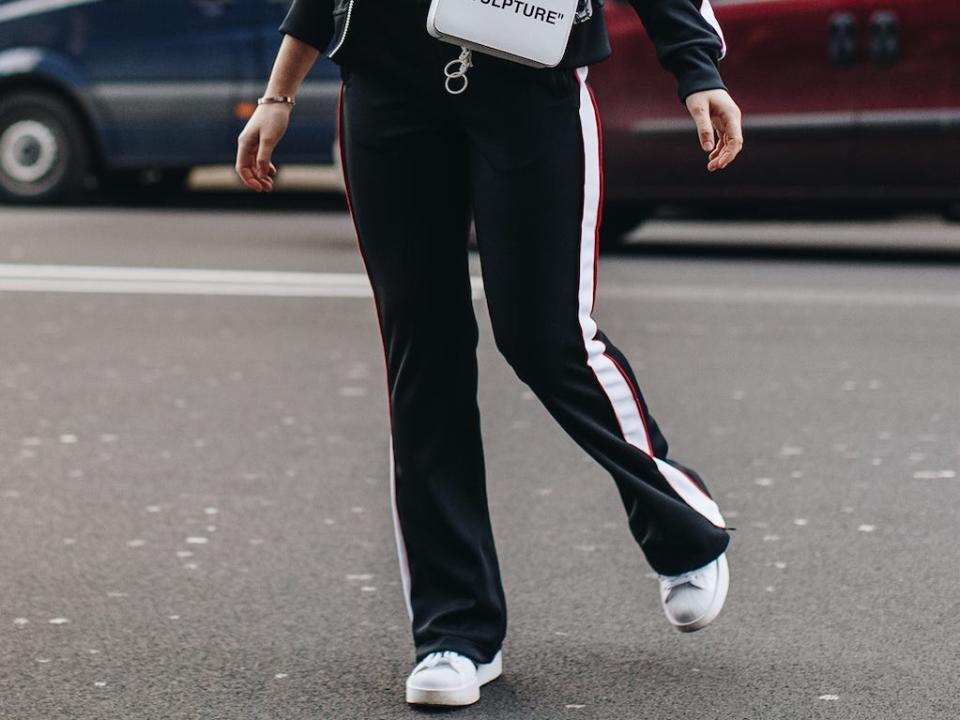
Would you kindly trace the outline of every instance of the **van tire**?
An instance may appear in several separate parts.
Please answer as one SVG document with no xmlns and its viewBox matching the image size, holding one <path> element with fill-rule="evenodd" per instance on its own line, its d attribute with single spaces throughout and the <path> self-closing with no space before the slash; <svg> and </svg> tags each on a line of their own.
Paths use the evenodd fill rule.
<svg viewBox="0 0 960 720">
<path fill-rule="evenodd" d="M 35 91 L 19 91 L 0 98 L 0 200 L 21 204 L 48 204 L 71 198 L 83 189 L 91 154 L 87 135 L 80 119 L 69 104 L 55 94 Z"/>
</svg>

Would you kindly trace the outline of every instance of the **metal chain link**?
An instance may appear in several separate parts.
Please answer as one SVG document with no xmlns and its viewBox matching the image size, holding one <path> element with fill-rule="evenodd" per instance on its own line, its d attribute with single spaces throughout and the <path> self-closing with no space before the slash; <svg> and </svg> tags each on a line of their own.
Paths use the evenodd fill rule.
<svg viewBox="0 0 960 720">
<path fill-rule="evenodd" d="M 472 61 L 472 51 L 465 47 L 461 47 L 461 52 L 458 58 L 447 63 L 444 68 L 446 90 L 451 94 L 457 95 L 462 93 L 466 90 L 469 81 L 466 74 L 469 68 L 473 66 Z M 457 80 L 462 80 L 462 84 L 458 86 L 455 84 Z"/>
</svg>

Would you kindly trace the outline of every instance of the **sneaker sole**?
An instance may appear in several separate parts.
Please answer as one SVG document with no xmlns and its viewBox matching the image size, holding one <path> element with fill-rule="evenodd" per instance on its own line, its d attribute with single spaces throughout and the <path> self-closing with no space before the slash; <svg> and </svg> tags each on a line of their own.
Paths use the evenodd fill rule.
<svg viewBox="0 0 960 720">
<path fill-rule="evenodd" d="M 704 628 L 715 620 L 723 608 L 729 587 L 729 568 L 725 553 L 718 558 L 718 585 L 714 599 L 707 613 L 697 620 L 687 624 L 673 624 L 681 632 L 688 633 L 697 631 Z"/>
<path fill-rule="evenodd" d="M 480 687 L 498 678 L 502 673 L 502 658 L 499 651 L 491 662 L 477 665 L 477 682 L 460 688 L 444 690 L 436 690 L 406 687 L 406 700 L 407 704 L 449 707 L 462 707 L 476 703 L 480 697 Z"/>
</svg>

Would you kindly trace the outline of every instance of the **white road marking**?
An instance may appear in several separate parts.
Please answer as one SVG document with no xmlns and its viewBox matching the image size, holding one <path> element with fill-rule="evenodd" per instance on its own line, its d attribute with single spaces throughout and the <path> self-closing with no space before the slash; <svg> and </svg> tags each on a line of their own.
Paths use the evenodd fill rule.
<svg viewBox="0 0 960 720">
<path fill-rule="evenodd" d="M 269 296 L 292 297 L 371 297 L 371 290 L 366 275 L 358 273 L 315 273 L 167 268 L 43 265 L 0 264 L 0 291 L 201 295 Z"/>
<path fill-rule="evenodd" d="M 917 471 L 912 474 L 915 479 L 952 479 L 956 478 L 956 472 L 953 470 L 940 470 L 938 471 Z"/>
<path fill-rule="evenodd" d="M 36 292 L 126 294 L 191 295 L 310 298 L 370 298 L 372 294 L 368 279 L 364 273 L 337 273 L 97 266 L 0 264 L 0 292 Z M 716 304 L 776 305 L 844 305 L 869 307 L 942 308 L 960 308 L 960 292 L 946 292 L 788 287 L 744 287 L 737 285 L 699 286 L 661 283 L 631 284 L 601 283 L 598 292 L 601 297 L 652 302 L 685 302 Z M 474 300 L 483 298 L 483 285 L 479 275 L 471 278 Z"/>
</svg>

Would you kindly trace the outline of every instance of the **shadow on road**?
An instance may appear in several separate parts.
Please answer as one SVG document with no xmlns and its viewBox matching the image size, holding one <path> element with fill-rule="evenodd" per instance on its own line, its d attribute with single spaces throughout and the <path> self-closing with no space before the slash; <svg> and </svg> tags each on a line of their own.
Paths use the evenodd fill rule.
<svg viewBox="0 0 960 720">
<path fill-rule="evenodd" d="M 680 258 L 754 260 L 779 260 L 868 264 L 960 264 L 960 222 L 934 207 L 921 205 L 886 206 L 875 202 L 810 204 L 794 203 L 691 207 L 664 207 L 630 239 L 619 245 L 603 248 L 606 255 Z"/>
<path fill-rule="evenodd" d="M 785 240 L 772 235 L 759 240 L 754 232 L 750 238 L 731 240 L 697 239 L 693 230 L 679 242 L 675 232 L 665 232 L 658 236 L 658 229 L 642 230 L 642 235 L 617 246 L 606 246 L 602 251 L 605 256 L 754 260 L 779 260 L 868 264 L 960 264 L 960 223 L 945 222 L 943 234 L 956 234 L 956 243 L 948 242 L 932 247 L 912 240 L 909 229 L 904 231 L 904 241 L 899 243 L 845 243 L 842 238 L 831 237 L 831 228 L 864 223 L 863 235 L 868 237 L 873 227 L 888 228 L 917 216 L 904 216 L 904 208 L 889 209 L 875 205 L 806 207 L 797 203 L 775 209 L 769 205 L 757 206 L 708 207 L 696 210 L 665 207 L 651 220 L 696 224 L 709 228 L 711 223 L 743 225 L 745 229 L 768 223 L 825 225 L 822 237 L 815 242 Z M 236 212 L 347 212 L 345 198 L 340 191 L 292 190 L 260 194 L 233 189 L 207 189 L 187 191 L 162 191 L 150 186 L 104 190 L 91 194 L 71 204 L 74 208 L 150 209 Z M 926 214 L 923 221 L 939 221 L 939 215 Z M 471 246 L 475 248 L 475 238 L 471 237 Z"/>
<path fill-rule="evenodd" d="M 332 212 L 347 210 L 345 199 L 342 193 L 313 191 L 288 191 L 273 193 L 260 193 L 231 190 L 207 190 L 175 192 L 160 192 L 147 187 L 94 193 L 72 203 L 72 207 L 83 208 L 197 210 L 224 211 L 288 211 L 309 212 L 313 211 Z"/>
<path fill-rule="evenodd" d="M 645 239 L 641 242 L 630 243 L 617 248 L 605 249 L 603 254 L 607 256 L 632 257 L 656 257 L 680 259 L 720 259 L 765 261 L 774 260 L 868 264 L 955 264 L 960 265 L 960 242 L 955 249 L 921 248 L 907 246 L 882 248 L 791 244 L 769 244 L 753 243 L 737 245 L 688 242 L 681 243 Z"/>
</svg>

